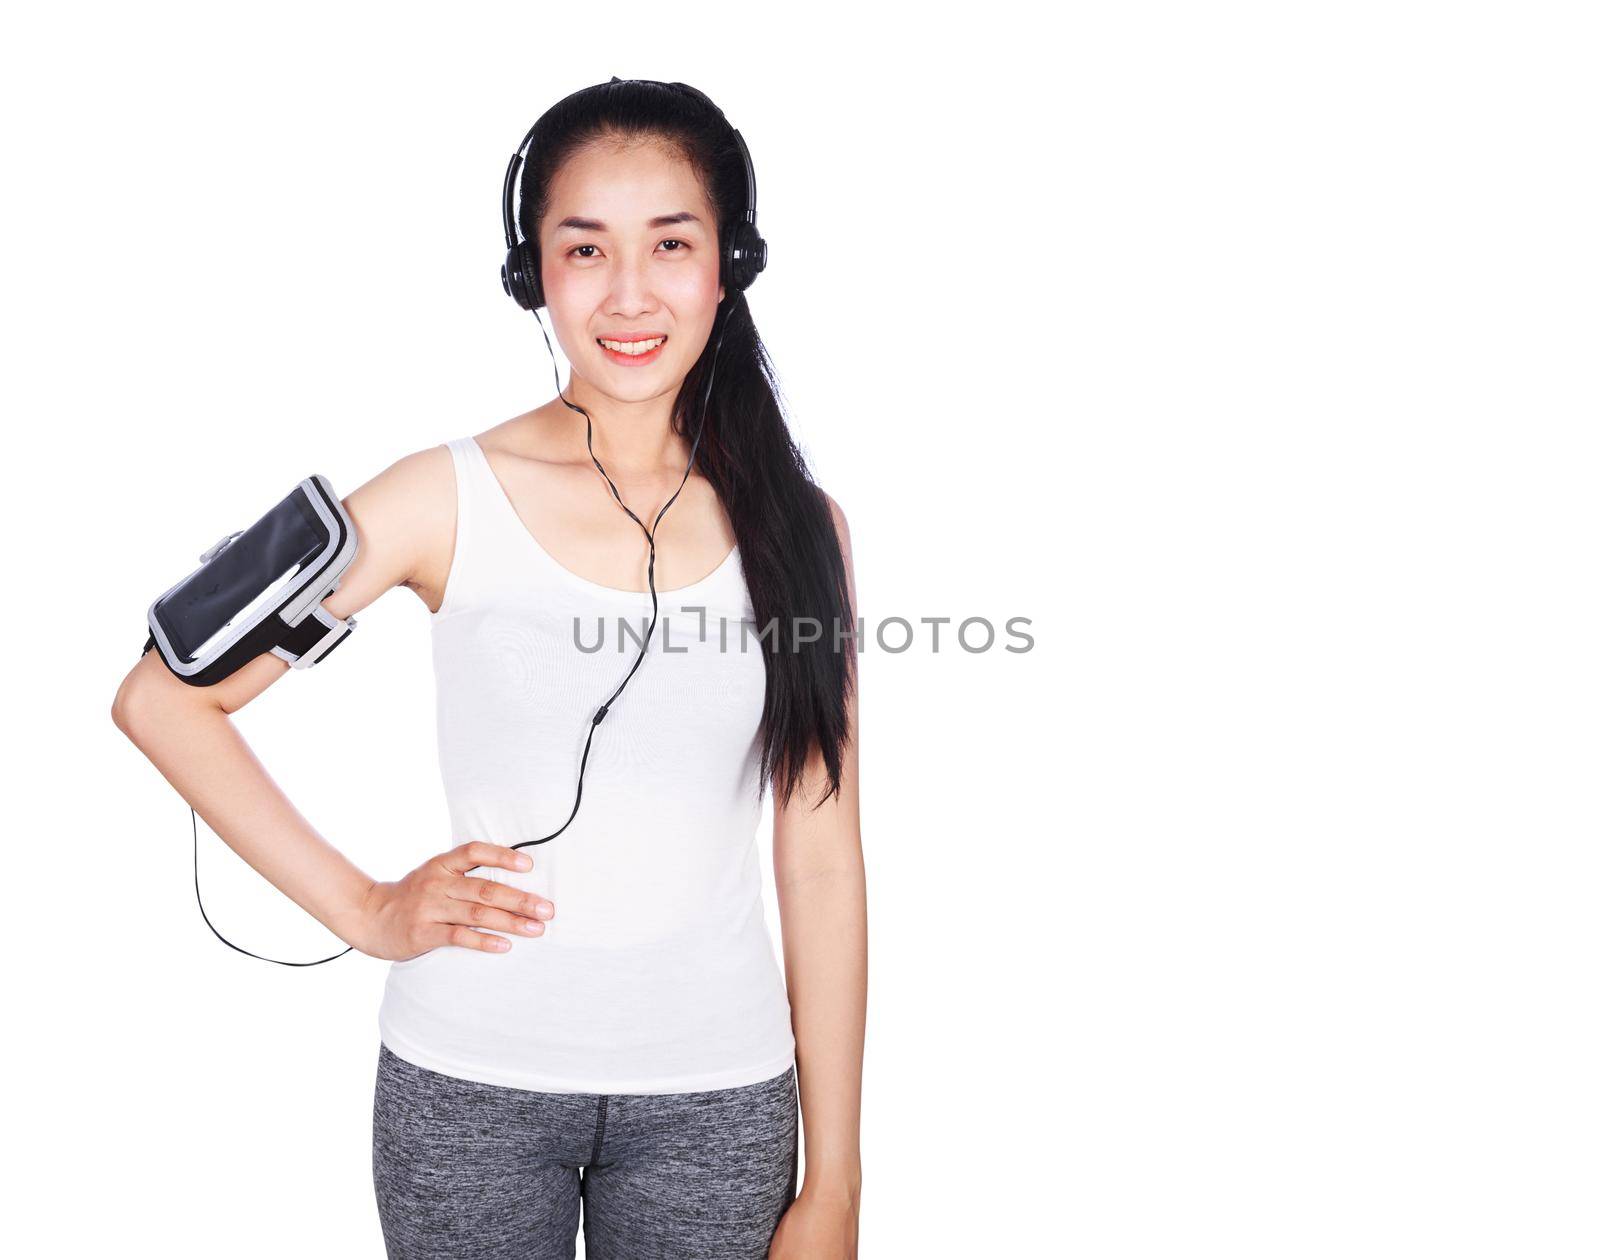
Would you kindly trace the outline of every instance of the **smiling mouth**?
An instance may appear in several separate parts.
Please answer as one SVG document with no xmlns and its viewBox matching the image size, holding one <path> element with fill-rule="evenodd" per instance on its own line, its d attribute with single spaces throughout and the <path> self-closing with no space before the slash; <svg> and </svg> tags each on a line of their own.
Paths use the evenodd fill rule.
<svg viewBox="0 0 1600 1260">
<path fill-rule="evenodd" d="M 663 336 L 639 341 L 619 341 L 596 338 L 597 344 L 614 352 L 634 356 L 646 354 L 663 344 L 668 339 Z"/>
</svg>

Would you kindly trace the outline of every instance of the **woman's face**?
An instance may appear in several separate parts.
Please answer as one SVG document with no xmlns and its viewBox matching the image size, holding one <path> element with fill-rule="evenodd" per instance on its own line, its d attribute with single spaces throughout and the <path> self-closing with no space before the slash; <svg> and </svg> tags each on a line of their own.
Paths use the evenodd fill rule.
<svg viewBox="0 0 1600 1260">
<path fill-rule="evenodd" d="M 606 396 L 633 403 L 675 392 L 706 346 L 721 297 L 715 213 L 688 163 L 656 142 L 642 142 L 619 148 L 613 142 L 591 145 L 573 155 L 553 177 L 548 208 L 539 226 L 541 275 L 547 307 L 559 341 L 576 374 Z M 601 343 L 629 343 L 620 352 Z"/>
</svg>

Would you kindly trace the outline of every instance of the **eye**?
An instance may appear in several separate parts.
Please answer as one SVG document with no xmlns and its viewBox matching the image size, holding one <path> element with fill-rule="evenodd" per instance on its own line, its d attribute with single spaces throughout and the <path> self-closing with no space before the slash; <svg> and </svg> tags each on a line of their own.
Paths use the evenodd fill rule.
<svg viewBox="0 0 1600 1260">
<path fill-rule="evenodd" d="M 581 244 L 567 250 L 567 257 L 595 258 L 595 254 L 580 254 L 579 251 L 586 250 L 595 250 L 599 248 L 592 244 Z M 678 238 L 667 238 L 660 243 L 664 246 L 669 245 L 680 247 L 666 250 L 668 252 L 683 252 L 691 248 L 689 243 Z"/>
</svg>

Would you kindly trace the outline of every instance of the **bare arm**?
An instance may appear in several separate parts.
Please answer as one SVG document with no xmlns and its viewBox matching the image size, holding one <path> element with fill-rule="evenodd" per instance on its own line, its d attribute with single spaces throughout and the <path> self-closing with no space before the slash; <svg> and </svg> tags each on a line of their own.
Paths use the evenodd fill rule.
<svg viewBox="0 0 1600 1260">
<path fill-rule="evenodd" d="M 821 754 L 815 750 L 790 805 L 775 812 L 774 869 L 793 1022 L 804 1133 L 806 1170 L 802 1199 L 839 1206 L 823 1228 L 832 1232 L 848 1228 L 853 1255 L 854 1218 L 861 1190 L 860 1107 L 867 990 L 867 924 L 865 874 L 860 835 L 856 699 L 852 693 L 848 713 L 849 741 L 843 753 L 840 795 L 813 809 L 827 781 Z M 830 498 L 849 580 L 853 624 L 855 591 L 847 521 Z M 797 1254 L 821 1254 L 796 1243 Z"/>
<path fill-rule="evenodd" d="M 205 693 L 228 685 L 224 682 L 186 697 L 149 677 L 137 677 L 141 670 L 166 669 L 153 650 L 145 655 L 121 691 L 113 711 L 114 721 L 211 828 L 253 868 L 348 944 L 355 944 L 361 905 L 375 881 L 325 840 L 293 806 L 240 735 L 225 708 Z M 253 661 L 228 681 L 262 690 L 290 667 L 271 655 Z M 324 602 L 336 616 L 346 617 L 360 604 L 336 607 L 331 598 Z M 174 687 L 190 688 L 173 678 Z"/>
<path fill-rule="evenodd" d="M 230 717 L 289 671 L 290 665 L 270 653 L 255 658 L 228 678 L 208 687 L 195 687 L 175 677 L 152 648 L 123 680 L 112 706 L 112 719 L 204 820 L 250 866 L 348 944 L 383 957 L 405 956 L 396 950 L 444 943 L 437 933 L 423 942 L 408 905 L 404 917 L 375 892 L 397 887 L 379 884 L 330 844 L 290 802 L 242 738 Z M 449 451 L 437 447 L 403 457 L 344 500 L 360 539 L 357 556 L 324 605 L 334 617 L 351 617 L 392 587 L 415 583 L 419 571 L 435 563 L 441 540 L 453 539 L 455 509 Z M 472 866 L 491 863 L 525 870 L 524 855 L 481 843 L 426 872 L 428 892 L 478 900 L 477 921 L 488 927 L 521 927 L 520 917 L 510 914 L 512 891 L 464 876 Z M 501 940 L 475 931 L 471 941 L 450 933 L 450 943 L 469 944 Z"/>
</svg>

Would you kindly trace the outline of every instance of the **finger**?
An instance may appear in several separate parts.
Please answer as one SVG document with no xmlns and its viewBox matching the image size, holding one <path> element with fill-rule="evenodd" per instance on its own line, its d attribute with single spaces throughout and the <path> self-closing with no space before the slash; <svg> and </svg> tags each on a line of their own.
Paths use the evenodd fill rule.
<svg viewBox="0 0 1600 1260">
<path fill-rule="evenodd" d="M 447 898 L 440 912 L 442 922 L 479 928 L 512 932 L 520 935 L 533 936 L 543 935 L 545 928 L 543 923 L 536 919 L 519 915 L 482 902 Z"/>
<path fill-rule="evenodd" d="M 464 874 L 475 867 L 486 866 L 522 871 L 532 869 L 532 858 L 508 847 L 479 841 L 469 841 L 441 855 L 440 860 L 446 869 L 456 874 Z"/>
<path fill-rule="evenodd" d="M 512 941 L 493 933 L 477 931 L 470 927 L 461 925 L 439 924 L 441 930 L 436 938 L 438 945 L 452 945 L 489 952 L 505 952 L 511 948 Z"/>
<path fill-rule="evenodd" d="M 525 931 L 530 926 L 542 926 L 542 921 L 553 916 L 554 905 L 535 894 L 526 894 L 490 880 L 462 877 L 446 890 L 446 902 L 441 914 L 442 921 L 523 932 L 533 936 L 541 933 Z"/>
<path fill-rule="evenodd" d="M 553 903 L 537 894 L 521 891 L 511 886 L 490 880 L 466 876 L 454 877 L 446 887 L 447 895 L 459 900 L 482 903 L 499 907 L 525 917 L 546 920 L 553 918 L 555 911 Z"/>
</svg>

